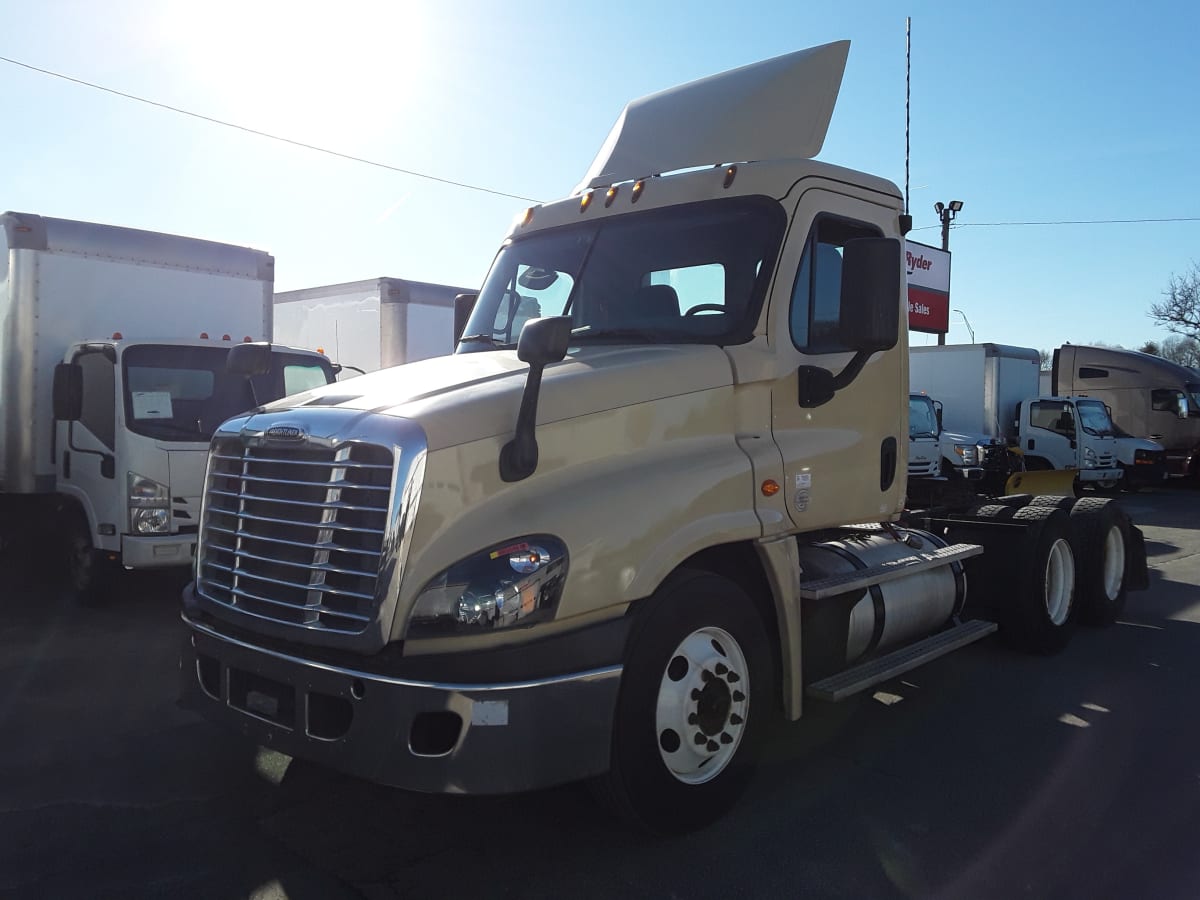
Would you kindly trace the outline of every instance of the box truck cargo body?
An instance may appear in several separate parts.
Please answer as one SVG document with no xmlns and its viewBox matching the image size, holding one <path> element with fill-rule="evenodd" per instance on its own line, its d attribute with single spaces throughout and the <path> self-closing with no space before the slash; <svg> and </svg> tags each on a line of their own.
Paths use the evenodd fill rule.
<svg viewBox="0 0 1200 900">
<path fill-rule="evenodd" d="M 71 587 L 81 599 L 100 597 L 100 570 L 189 564 L 195 543 L 207 447 L 214 429 L 227 416 L 332 379 L 329 361 L 308 351 L 269 351 L 260 343 L 263 364 L 253 377 L 229 372 L 226 365 L 232 346 L 270 339 L 272 319 L 273 258 L 262 251 L 139 230 L 17 213 L 0 216 L 0 473 L 0 517 L 10 533 L 28 531 L 31 523 L 45 523 L 44 541 L 63 543 Z"/>
<path fill-rule="evenodd" d="M 469 289 L 410 280 L 382 277 L 367 280 L 275 293 L 275 338 L 283 344 L 322 350 L 344 367 L 366 372 L 453 353 L 454 297 Z"/>
</svg>

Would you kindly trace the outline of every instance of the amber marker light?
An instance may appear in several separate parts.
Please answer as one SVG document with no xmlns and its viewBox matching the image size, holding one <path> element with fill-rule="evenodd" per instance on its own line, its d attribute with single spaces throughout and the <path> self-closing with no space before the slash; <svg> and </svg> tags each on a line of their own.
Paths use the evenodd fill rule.
<svg viewBox="0 0 1200 900">
<path fill-rule="evenodd" d="M 594 190 L 590 190 L 581 197 L 580 211 L 581 213 L 585 212 L 590 205 L 592 201 L 594 193 Z"/>
<path fill-rule="evenodd" d="M 617 197 L 618 191 L 618 187 L 614 186 L 609 188 L 607 192 L 606 191 L 605 207 L 610 207 Z"/>
<path fill-rule="evenodd" d="M 640 180 L 633 185 L 631 196 L 631 202 L 636 203 L 642 194 L 644 187 L 644 181 Z"/>
<path fill-rule="evenodd" d="M 732 185 L 737 173 L 737 165 L 730 165 L 725 171 L 725 175 L 723 184 L 724 188 L 728 188 Z"/>
<path fill-rule="evenodd" d="M 780 491 L 780 487 L 779 483 L 771 479 L 766 479 L 761 486 L 761 491 L 763 496 L 770 497 L 775 495 Z"/>
</svg>

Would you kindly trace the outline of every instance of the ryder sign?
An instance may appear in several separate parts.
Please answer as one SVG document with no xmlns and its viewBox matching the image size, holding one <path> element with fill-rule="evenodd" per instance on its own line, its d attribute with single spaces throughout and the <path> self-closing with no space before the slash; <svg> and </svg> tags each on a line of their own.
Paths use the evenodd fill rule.
<svg viewBox="0 0 1200 900">
<path fill-rule="evenodd" d="M 950 252 L 911 241 L 905 241 L 905 260 L 908 290 L 908 323 L 911 331 L 945 334 L 949 324 Z"/>
</svg>

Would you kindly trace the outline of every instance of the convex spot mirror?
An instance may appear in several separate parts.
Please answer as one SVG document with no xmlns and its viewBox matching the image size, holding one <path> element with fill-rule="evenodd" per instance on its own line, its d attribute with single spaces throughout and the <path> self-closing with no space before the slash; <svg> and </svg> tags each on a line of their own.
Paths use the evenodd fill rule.
<svg viewBox="0 0 1200 900">
<path fill-rule="evenodd" d="M 871 353 L 890 349 L 897 344 L 900 323 L 902 254 L 901 242 L 891 238 L 861 238 L 847 241 L 842 252 L 842 276 L 840 298 L 839 337 L 842 345 L 859 352 Z"/>
<path fill-rule="evenodd" d="M 231 347 L 226 360 L 226 369 L 229 373 L 246 377 L 266 375 L 270 373 L 272 364 L 272 345 L 267 342 L 240 343 Z"/>
</svg>

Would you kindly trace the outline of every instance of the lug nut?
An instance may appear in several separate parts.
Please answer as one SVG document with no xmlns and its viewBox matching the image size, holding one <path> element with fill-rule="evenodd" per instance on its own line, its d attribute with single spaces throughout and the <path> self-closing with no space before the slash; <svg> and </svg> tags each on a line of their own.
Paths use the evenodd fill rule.
<svg viewBox="0 0 1200 900">
<path fill-rule="evenodd" d="M 698 722 L 698 717 L 696 713 L 690 713 L 687 718 L 687 723 L 690 725 L 694 725 Z"/>
<path fill-rule="evenodd" d="M 722 663 L 718 663 L 715 667 L 715 671 L 717 675 L 723 675 L 729 671 L 727 666 Z"/>
<path fill-rule="evenodd" d="M 697 732 L 694 739 L 694 743 L 699 746 L 705 744 L 708 738 L 701 732 Z"/>
<path fill-rule="evenodd" d="M 739 725 L 743 724 L 745 720 L 740 716 L 735 713 L 731 714 L 729 720 L 732 725 Z"/>
<path fill-rule="evenodd" d="M 735 690 L 732 694 L 733 701 L 738 703 L 742 702 L 746 699 L 744 694 L 742 692 Z"/>
</svg>

